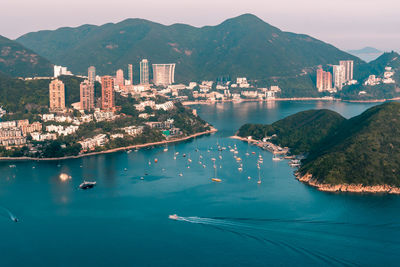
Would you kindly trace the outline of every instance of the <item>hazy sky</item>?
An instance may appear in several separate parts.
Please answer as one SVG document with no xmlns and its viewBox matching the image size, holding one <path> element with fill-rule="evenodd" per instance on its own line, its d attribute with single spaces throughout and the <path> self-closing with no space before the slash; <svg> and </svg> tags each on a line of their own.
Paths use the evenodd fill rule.
<svg viewBox="0 0 400 267">
<path fill-rule="evenodd" d="M 109 22 L 118 22 L 127 18 L 143 18 L 169 25 L 177 22 L 189 24 L 194 26 L 215 25 L 220 23 L 224 20 L 245 13 L 252 13 L 269 23 L 285 31 L 308 34 L 343 49 L 357 49 L 366 46 L 371 46 L 384 50 L 400 50 L 400 0 L 394 0 L 272 0 L 139 0 L 22 0 L 0 0 L 0 35 L 13 39 L 27 32 L 49 29 L 54 29 L 65 26 L 75 27 L 84 24 L 94 24 L 99 25 Z"/>
</svg>

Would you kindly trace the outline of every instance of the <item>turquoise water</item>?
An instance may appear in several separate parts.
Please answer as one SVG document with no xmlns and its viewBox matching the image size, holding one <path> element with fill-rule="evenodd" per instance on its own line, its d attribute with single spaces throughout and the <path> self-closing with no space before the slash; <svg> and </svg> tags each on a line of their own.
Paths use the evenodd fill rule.
<svg viewBox="0 0 400 267">
<path fill-rule="evenodd" d="M 270 153 L 228 138 L 245 122 L 270 123 L 299 111 L 314 108 L 327 108 L 335 110 L 347 117 L 357 115 L 372 105 L 334 102 L 281 102 L 276 104 L 258 103 L 229 103 L 195 107 L 200 115 L 219 129 L 219 133 L 170 146 L 168 152 L 163 152 L 163 147 L 129 153 L 124 152 L 59 162 L 19 162 L 11 169 L 8 162 L 0 162 L 0 266 L 211 266 L 241 266 L 343 265 L 396 266 L 400 258 L 400 196 L 333 194 L 320 192 L 296 181 L 286 161 L 274 162 Z M 222 161 L 216 148 L 217 143 L 227 147 L 236 144 L 243 163 L 243 172 L 238 171 L 238 165 L 231 152 L 221 151 Z M 97 186 L 91 190 L 84 191 L 77 189 L 83 178 L 97 180 Z M 261 167 L 262 184 L 257 184 L 256 161 L 259 153 L 264 157 L 264 163 Z M 217 175 L 222 179 L 222 183 L 214 183 L 209 179 L 213 176 L 212 157 L 216 159 Z M 63 182 L 58 178 L 61 172 L 72 176 L 71 180 Z M 168 219 L 168 215 L 175 213 L 183 217 L 176 221 Z M 12 215 L 20 220 L 17 224 L 11 220 Z M 180 153 L 174 161 L 174 152 Z"/>
</svg>

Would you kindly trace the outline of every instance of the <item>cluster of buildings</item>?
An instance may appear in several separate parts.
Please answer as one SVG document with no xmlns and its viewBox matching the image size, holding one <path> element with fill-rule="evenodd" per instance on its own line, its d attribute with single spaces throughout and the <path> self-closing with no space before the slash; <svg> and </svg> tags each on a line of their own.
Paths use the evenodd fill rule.
<svg viewBox="0 0 400 267">
<path fill-rule="evenodd" d="M 366 85 L 371 86 L 375 86 L 381 84 L 381 83 L 386 84 L 393 84 L 395 83 L 395 79 L 394 81 L 393 77 L 395 73 L 394 70 L 390 67 L 385 67 L 385 71 L 382 78 L 378 77 L 375 75 L 370 75 L 368 79 L 363 83 Z"/>
<path fill-rule="evenodd" d="M 34 132 L 41 131 L 42 129 L 42 124 L 38 122 L 33 122 L 31 125 L 28 120 L 19 120 L 17 121 L 12 121 L 0 122 L 0 145 L 5 147 L 14 146 L 18 146 L 26 144 L 28 135 Z"/>
<path fill-rule="evenodd" d="M 320 67 L 317 71 L 316 82 L 316 86 L 319 92 L 328 92 L 333 93 L 342 90 L 343 86 L 347 84 L 348 85 L 357 83 L 357 81 L 353 80 L 354 64 L 353 60 L 344 60 L 339 62 L 339 65 L 333 65 L 333 76 L 331 72 L 325 71 Z"/>
</svg>

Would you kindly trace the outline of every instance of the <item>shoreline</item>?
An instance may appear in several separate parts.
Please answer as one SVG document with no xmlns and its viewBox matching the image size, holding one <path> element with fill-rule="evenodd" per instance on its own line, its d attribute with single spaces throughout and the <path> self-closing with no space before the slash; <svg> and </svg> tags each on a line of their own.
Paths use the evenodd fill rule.
<svg viewBox="0 0 400 267">
<path fill-rule="evenodd" d="M 251 102 L 264 102 L 287 101 L 333 101 L 353 103 L 382 103 L 388 101 L 395 101 L 400 100 L 400 97 L 393 98 L 387 99 L 382 99 L 360 100 L 344 100 L 339 98 L 327 97 L 302 97 L 298 98 L 278 98 L 265 100 L 253 99 L 241 99 L 240 101 L 232 100 L 233 99 L 225 100 L 218 100 L 212 101 L 208 100 L 192 101 L 184 101 L 181 103 L 185 106 L 198 105 L 209 105 L 217 103 L 234 102 L 232 103 Z"/>
<path fill-rule="evenodd" d="M 70 156 L 55 158 L 43 158 L 21 157 L 0 157 L 0 161 L 56 161 L 72 159 L 76 159 L 86 157 L 103 154 L 109 154 L 122 151 L 142 148 L 154 146 L 158 146 L 171 143 L 175 143 L 185 141 L 196 137 L 214 133 L 218 132 L 218 130 L 212 126 L 210 130 L 206 131 L 175 139 L 149 143 L 142 144 L 129 146 L 125 147 L 116 148 L 103 151 L 95 152 L 88 153 L 75 156 Z"/>
<path fill-rule="evenodd" d="M 298 173 L 295 173 L 295 178 L 300 182 L 309 186 L 313 187 L 322 192 L 339 193 L 352 193 L 363 194 L 361 193 L 370 194 L 393 194 L 400 195 L 400 187 L 395 187 L 387 184 L 383 185 L 365 186 L 361 184 L 340 184 L 336 185 L 328 184 L 324 184 L 319 182 L 315 179 L 313 179 L 312 175 L 308 173 L 302 176 Z M 262 142 L 257 140 L 240 137 L 236 135 L 230 137 L 230 138 L 242 141 L 247 142 L 258 147 L 262 148 Z M 276 153 L 269 151 L 274 154 Z"/>
<path fill-rule="evenodd" d="M 360 193 L 375 194 L 393 194 L 400 195 L 400 188 L 388 185 L 387 184 L 383 185 L 367 186 L 360 184 L 340 184 L 336 185 L 319 183 L 316 179 L 313 179 L 312 174 L 306 174 L 302 176 L 298 173 L 296 173 L 295 176 L 297 180 L 307 185 L 315 188 L 320 191 L 324 192 L 339 193 L 341 192 L 346 193 L 355 193 L 362 194 Z"/>
</svg>

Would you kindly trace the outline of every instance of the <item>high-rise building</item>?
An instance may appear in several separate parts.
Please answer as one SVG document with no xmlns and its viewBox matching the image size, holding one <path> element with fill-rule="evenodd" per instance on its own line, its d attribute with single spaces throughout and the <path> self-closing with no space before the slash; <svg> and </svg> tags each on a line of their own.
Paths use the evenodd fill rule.
<svg viewBox="0 0 400 267">
<path fill-rule="evenodd" d="M 60 80 L 56 79 L 52 81 L 51 82 L 49 86 L 49 93 L 50 111 L 55 112 L 60 111 L 64 111 L 65 109 L 65 88 L 64 83 Z"/>
<path fill-rule="evenodd" d="M 140 84 L 149 84 L 149 64 L 147 59 L 143 59 L 140 63 Z"/>
<path fill-rule="evenodd" d="M 316 85 L 318 89 L 319 92 L 321 92 L 332 89 L 332 76 L 330 72 L 326 72 L 321 68 L 317 70 L 317 74 Z"/>
<path fill-rule="evenodd" d="M 86 110 L 90 111 L 94 109 L 95 108 L 94 101 L 94 83 L 93 83 L 88 80 L 84 80 L 80 85 L 80 106 L 81 110 Z"/>
<path fill-rule="evenodd" d="M 332 88 L 332 74 L 329 72 L 324 72 L 323 79 L 323 86 L 324 90 L 331 90 Z"/>
<path fill-rule="evenodd" d="M 133 85 L 133 68 L 132 64 L 128 64 L 128 79 L 130 83 L 130 85 Z"/>
<path fill-rule="evenodd" d="M 109 76 L 103 76 L 102 78 L 101 76 L 102 88 L 102 102 L 101 100 L 102 105 L 101 106 L 103 110 L 106 110 L 111 111 L 115 109 L 114 89 L 114 81 L 113 77 Z"/>
<path fill-rule="evenodd" d="M 163 85 L 161 86 L 166 86 L 174 83 L 175 65 L 176 64 L 154 64 L 152 65 L 153 69 L 153 82 L 156 86 Z"/>
<path fill-rule="evenodd" d="M 118 69 L 120 70 L 117 70 L 116 74 L 115 85 L 120 86 L 124 86 L 125 82 L 124 75 L 124 73 L 122 69 Z"/>
<path fill-rule="evenodd" d="M 340 61 L 340 65 L 344 67 L 345 75 L 345 82 L 353 80 L 353 72 L 354 64 L 353 60 L 346 60 L 344 61 Z"/>
<path fill-rule="evenodd" d="M 89 83 L 93 83 L 93 85 L 96 80 L 96 70 L 94 66 L 90 66 L 88 69 L 88 81 Z"/>
<path fill-rule="evenodd" d="M 318 68 L 320 69 L 317 69 L 316 86 L 319 92 L 322 92 L 323 90 L 323 74 L 324 72 L 322 68 Z"/>
<path fill-rule="evenodd" d="M 342 90 L 344 83 L 346 82 L 345 77 L 345 70 L 344 66 L 340 65 L 334 65 L 333 68 L 333 73 L 334 87 L 339 90 Z"/>
</svg>

